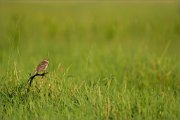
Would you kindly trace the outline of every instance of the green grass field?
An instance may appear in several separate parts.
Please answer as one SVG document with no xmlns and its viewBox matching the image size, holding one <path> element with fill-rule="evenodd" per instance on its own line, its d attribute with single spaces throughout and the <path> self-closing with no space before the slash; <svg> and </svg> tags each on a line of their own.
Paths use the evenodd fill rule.
<svg viewBox="0 0 180 120">
<path fill-rule="evenodd" d="M 0 101 L 0 119 L 3 120 L 67 120 L 102 120 L 106 119 L 113 120 L 180 120 L 180 61 L 179 53 L 180 47 L 180 8 L 177 3 L 82 3 L 74 2 L 48 3 L 4 2 L 0 2 Z M 27 93 L 29 73 L 33 73 L 37 64 L 44 58 L 48 58 L 50 62 L 49 66 L 47 70 L 49 72 L 44 79 L 36 77 L 29 92 Z"/>
</svg>

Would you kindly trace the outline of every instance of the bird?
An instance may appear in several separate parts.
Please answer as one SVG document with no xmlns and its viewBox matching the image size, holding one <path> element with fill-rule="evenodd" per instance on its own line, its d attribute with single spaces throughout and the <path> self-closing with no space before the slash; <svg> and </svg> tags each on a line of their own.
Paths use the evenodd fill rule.
<svg viewBox="0 0 180 120">
<path fill-rule="evenodd" d="M 30 77 L 28 81 L 30 86 L 31 86 L 32 83 L 34 78 L 37 76 L 42 76 L 42 79 L 45 75 L 46 74 L 48 73 L 45 73 L 45 71 L 47 68 L 49 64 L 49 61 L 46 59 L 44 59 L 44 60 L 40 62 L 37 66 L 33 75 L 31 76 Z"/>
<path fill-rule="evenodd" d="M 39 63 L 36 68 L 35 71 L 34 75 L 42 73 L 44 73 L 47 68 L 49 64 L 49 61 L 46 59 L 45 59 Z"/>
</svg>

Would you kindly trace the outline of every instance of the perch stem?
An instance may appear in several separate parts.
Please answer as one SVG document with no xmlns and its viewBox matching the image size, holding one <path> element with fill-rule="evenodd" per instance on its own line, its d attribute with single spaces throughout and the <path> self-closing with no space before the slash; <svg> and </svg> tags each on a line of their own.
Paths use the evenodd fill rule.
<svg viewBox="0 0 180 120">
<path fill-rule="evenodd" d="M 37 73 L 31 76 L 30 77 L 28 81 L 30 86 L 31 86 L 33 81 L 36 76 L 40 76 L 44 77 L 48 72 L 45 72 L 41 74 Z"/>
</svg>

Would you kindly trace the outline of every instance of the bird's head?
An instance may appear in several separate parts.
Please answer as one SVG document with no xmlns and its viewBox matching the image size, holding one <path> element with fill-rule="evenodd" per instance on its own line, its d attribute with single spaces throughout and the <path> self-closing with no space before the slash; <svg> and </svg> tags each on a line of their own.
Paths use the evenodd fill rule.
<svg viewBox="0 0 180 120">
<path fill-rule="evenodd" d="M 49 63 L 49 60 L 48 59 L 44 59 L 43 62 Z"/>
</svg>

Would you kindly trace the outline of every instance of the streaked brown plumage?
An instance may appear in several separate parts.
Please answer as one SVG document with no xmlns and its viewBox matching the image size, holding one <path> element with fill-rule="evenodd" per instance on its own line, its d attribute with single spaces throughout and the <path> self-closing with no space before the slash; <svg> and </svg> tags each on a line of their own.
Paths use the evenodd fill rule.
<svg viewBox="0 0 180 120">
<path fill-rule="evenodd" d="M 47 69 L 49 62 L 47 59 L 44 59 L 43 61 L 39 63 L 37 67 L 36 66 L 35 74 L 42 72 L 43 72 Z"/>
</svg>

